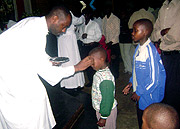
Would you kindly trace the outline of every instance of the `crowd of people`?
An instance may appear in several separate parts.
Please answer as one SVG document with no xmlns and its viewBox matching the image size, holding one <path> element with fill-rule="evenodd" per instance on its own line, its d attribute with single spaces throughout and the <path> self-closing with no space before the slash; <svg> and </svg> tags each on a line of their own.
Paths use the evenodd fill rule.
<svg viewBox="0 0 180 129">
<path fill-rule="evenodd" d="M 151 8 L 147 9 L 142 8 L 130 14 L 128 11 L 122 10 L 118 16 L 114 13 L 111 5 L 106 5 L 105 9 L 102 11 L 88 7 L 81 9 L 81 16 L 75 16 L 73 10 L 69 11 L 65 6 L 54 7 L 48 15 L 41 17 L 32 17 L 26 18 L 20 21 L 0 34 L 0 57 L 2 61 L 0 69 L 0 128 L 7 129 L 11 128 L 16 129 L 49 129 L 54 127 L 56 123 L 54 118 L 46 91 L 38 76 L 40 76 L 53 86 L 58 84 L 66 93 L 81 90 L 84 86 L 88 87 L 92 87 L 91 96 L 92 94 L 92 106 L 96 112 L 97 120 L 97 127 L 105 129 L 116 129 L 117 108 L 118 104 L 115 98 L 115 92 L 116 80 L 119 76 L 119 65 L 121 56 L 124 66 L 123 72 L 131 76 L 128 84 L 124 88 L 122 92 L 126 95 L 130 93 L 133 88 L 131 99 L 136 102 L 138 123 L 140 129 L 157 129 L 161 128 L 174 129 L 179 129 L 180 99 L 180 35 L 180 0 L 165 0 L 157 15 L 153 13 Z M 49 61 L 50 57 L 69 57 L 69 62 L 58 64 Z M 54 55 L 49 52 L 47 41 L 50 34 L 55 40 L 55 49 L 50 50 L 56 53 Z M 159 43 L 156 47 L 154 43 Z M 87 79 L 84 78 L 87 74 Z"/>
</svg>

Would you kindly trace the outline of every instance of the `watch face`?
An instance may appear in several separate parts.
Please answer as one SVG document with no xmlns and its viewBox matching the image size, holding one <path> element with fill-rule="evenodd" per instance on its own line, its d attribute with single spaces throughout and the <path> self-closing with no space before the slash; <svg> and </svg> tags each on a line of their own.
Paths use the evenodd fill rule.
<svg viewBox="0 0 180 129">
<path fill-rule="evenodd" d="M 51 62 L 64 63 L 69 61 L 69 58 L 67 57 L 54 57 L 50 58 L 50 60 Z"/>
</svg>

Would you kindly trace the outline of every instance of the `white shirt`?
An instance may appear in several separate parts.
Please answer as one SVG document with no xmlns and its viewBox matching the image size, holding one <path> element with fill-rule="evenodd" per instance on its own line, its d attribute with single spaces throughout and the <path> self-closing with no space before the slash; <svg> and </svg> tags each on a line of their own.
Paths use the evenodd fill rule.
<svg viewBox="0 0 180 129">
<path fill-rule="evenodd" d="M 166 51 L 172 51 L 176 50 L 180 51 L 180 16 L 180 1 L 178 0 L 172 0 L 169 4 L 169 2 L 170 1 L 166 0 L 163 4 L 159 11 L 157 20 L 156 21 L 154 25 L 154 28 L 152 33 L 151 36 L 152 41 L 157 41 L 160 39 L 161 39 L 160 48 L 161 50 Z M 161 31 L 166 28 L 170 28 L 170 29 L 167 34 L 166 33 L 163 37 L 161 34 Z"/>
<path fill-rule="evenodd" d="M 81 25 L 81 28 L 80 26 L 79 31 L 80 37 L 79 37 L 82 42 L 86 44 L 93 42 L 99 42 L 102 36 L 101 30 L 98 24 L 94 21 L 90 20 L 86 26 L 85 24 Z M 82 40 L 82 35 L 85 33 L 87 33 L 87 38 L 83 39 Z"/>
<path fill-rule="evenodd" d="M 49 62 L 49 57 L 45 52 L 46 40 L 46 36 L 48 33 L 47 23 L 46 22 L 45 17 L 34 17 L 30 18 L 27 18 L 19 22 L 6 31 L 0 35 L 0 57 L 1 61 L 0 66 L 0 128 L 5 129 L 50 129 L 54 127 L 56 123 L 54 119 L 45 87 L 39 79 L 38 74 L 48 82 L 52 85 L 54 85 L 60 81 L 64 77 L 74 74 L 74 67 L 72 66 L 64 68 L 60 67 L 52 66 L 51 62 Z"/>
<path fill-rule="evenodd" d="M 98 23 L 98 24 L 100 27 L 102 33 L 102 18 L 100 17 L 96 18 L 95 16 L 93 20 L 97 23 Z"/>
</svg>

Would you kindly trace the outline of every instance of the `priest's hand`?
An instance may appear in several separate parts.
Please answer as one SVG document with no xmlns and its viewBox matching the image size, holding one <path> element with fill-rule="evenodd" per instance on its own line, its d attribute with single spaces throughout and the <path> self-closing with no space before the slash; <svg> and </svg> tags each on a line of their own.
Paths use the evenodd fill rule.
<svg viewBox="0 0 180 129">
<path fill-rule="evenodd" d="M 93 59 L 89 56 L 86 57 L 77 64 L 74 66 L 75 70 L 75 72 L 82 71 L 84 70 L 93 64 Z"/>
</svg>

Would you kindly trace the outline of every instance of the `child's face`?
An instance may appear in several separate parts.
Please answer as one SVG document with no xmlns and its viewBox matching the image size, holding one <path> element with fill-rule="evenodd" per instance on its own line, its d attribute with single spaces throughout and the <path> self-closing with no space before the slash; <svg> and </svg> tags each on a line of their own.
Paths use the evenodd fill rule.
<svg viewBox="0 0 180 129">
<path fill-rule="evenodd" d="M 146 36 L 145 37 L 145 33 L 143 25 L 141 25 L 137 23 L 136 22 L 133 26 L 132 39 L 134 42 L 140 42 L 140 43 L 144 41 Z"/>
<path fill-rule="evenodd" d="M 104 65 L 104 61 L 102 57 L 101 59 L 96 53 L 92 54 L 90 56 L 93 60 L 93 64 L 90 66 L 96 71 L 98 71 L 100 68 L 101 70 Z"/>
</svg>

